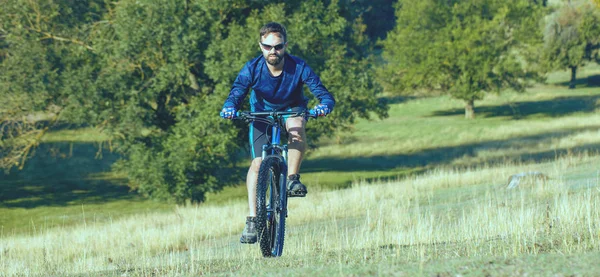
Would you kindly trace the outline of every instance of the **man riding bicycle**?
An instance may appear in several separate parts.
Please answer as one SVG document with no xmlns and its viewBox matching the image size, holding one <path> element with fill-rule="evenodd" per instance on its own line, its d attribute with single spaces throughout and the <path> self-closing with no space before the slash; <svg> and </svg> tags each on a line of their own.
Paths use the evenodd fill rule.
<svg viewBox="0 0 600 277">
<path fill-rule="evenodd" d="M 260 30 L 259 46 L 262 51 L 262 55 L 251 60 L 244 65 L 233 84 L 229 95 L 224 104 L 220 114 L 223 118 L 232 119 L 249 91 L 251 91 L 250 100 L 251 111 L 299 111 L 306 110 L 308 101 L 303 92 L 303 85 L 307 85 L 310 91 L 320 102 L 314 109 L 318 116 L 326 116 L 331 112 L 335 104 L 334 98 L 322 83 L 320 79 L 302 59 L 286 53 L 287 37 L 285 27 L 278 23 L 273 22 L 265 24 Z M 258 173 L 262 159 L 262 146 L 268 142 L 269 130 L 267 124 L 259 122 L 251 122 L 249 134 L 252 160 L 246 179 L 249 207 L 249 213 L 240 241 L 242 243 L 253 243 L 257 242 L 256 221 L 256 193 Z M 301 116 L 287 118 L 285 124 L 288 135 L 288 187 L 291 196 L 304 197 L 307 192 L 306 186 L 300 182 L 299 168 L 306 148 L 306 140 L 305 129 L 306 119 Z"/>
</svg>

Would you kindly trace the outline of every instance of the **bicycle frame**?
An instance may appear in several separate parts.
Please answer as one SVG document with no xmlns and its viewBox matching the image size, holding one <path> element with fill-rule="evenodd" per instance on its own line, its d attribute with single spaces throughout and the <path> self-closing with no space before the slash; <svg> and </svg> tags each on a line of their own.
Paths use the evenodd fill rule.
<svg viewBox="0 0 600 277">
<path fill-rule="evenodd" d="M 286 144 L 281 145 L 281 127 L 283 127 L 283 121 L 282 123 L 283 118 L 279 117 L 272 119 L 276 122 L 271 126 L 272 132 L 271 141 L 270 145 L 262 145 L 262 156 L 263 160 L 267 155 L 276 155 L 278 154 L 282 156 L 287 163 L 287 157 L 288 149 Z"/>
</svg>

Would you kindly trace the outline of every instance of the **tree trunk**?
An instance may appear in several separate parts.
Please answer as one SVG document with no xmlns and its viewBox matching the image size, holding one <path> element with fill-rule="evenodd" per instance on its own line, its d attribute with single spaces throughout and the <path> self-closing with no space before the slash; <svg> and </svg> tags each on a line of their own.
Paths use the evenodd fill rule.
<svg viewBox="0 0 600 277">
<path fill-rule="evenodd" d="M 577 66 L 571 66 L 571 78 L 570 82 L 569 89 L 575 89 L 576 87 L 576 80 Z"/>
<path fill-rule="evenodd" d="M 155 119 L 156 125 L 160 128 L 165 131 L 176 123 L 174 114 L 171 111 L 168 106 L 168 104 L 171 98 L 166 91 L 161 91 L 158 96 L 157 101 L 157 107 L 155 113 L 156 118 Z"/>
<path fill-rule="evenodd" d="M 474 100 L 469 100 L 465 101 L 465 118 L 468 119 L 474 119 L 475 117 L 474 104 Z"/>
</svg>

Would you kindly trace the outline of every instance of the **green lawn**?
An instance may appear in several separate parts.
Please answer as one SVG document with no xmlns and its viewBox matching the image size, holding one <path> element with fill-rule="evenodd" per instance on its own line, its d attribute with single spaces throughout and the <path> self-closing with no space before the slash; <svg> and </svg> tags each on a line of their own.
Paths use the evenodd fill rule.
<svg viewBox="0 0 600 277">
<path fill-rule="evenodd" d="M 85 128 L 84 130 L 61 130 L 51 134 L 36 150 L 35 154 L 26 164 L 23 170 L 13 169 L 10 174 L 4 175 L 0 182 L 0 225 L 3 235 L 22 233 L 30 233 L 49 228 L 82 224 L 88 220 L 102 222 L 138 213 L 153 212 L 159 210 L 172 210 L 175 206 L 146 199 L 129 190 L 123 177 L 110 172 L 110 166 L 118 157 L 91 138 L 100 138 Z"/>
</svg>

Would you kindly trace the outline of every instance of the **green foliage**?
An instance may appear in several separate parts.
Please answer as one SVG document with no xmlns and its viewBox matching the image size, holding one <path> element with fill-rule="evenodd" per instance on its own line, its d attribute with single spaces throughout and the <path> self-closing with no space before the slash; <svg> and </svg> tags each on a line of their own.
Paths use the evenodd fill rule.
<svg viewBox="0 0 600 277">
<path fill-rule="evenodd" d="M 128 173 L 131 186 L 143 194 L 159 200 L 173 200 L 178 203 L 182 203 L 188 200 L 195 202 L 203 201 L 206 192 L 218 190 L 232 178 L 228 171 L 232 165 L 231 161 L 235 155 L 236 146 L 235 141 L 237 131 L 224 121 L 214 116 L 220 107 L 220 101 L 213 96 L 195 97 L 188 107 L 178 110 L 176 117 L 177 123 L 171 127 L 168 135 L 159 136 L 152 139 L 152 144 L 137 142 L 128 144 L 128 159 L 117 163 L 117 170 L 124 170 Z"/>
<path fill-rule="evenodd" d="M 152 198 L 178 202 L 203 202 L 205 193 L 221 189 L 232 177 L 227 171 L 234 165 L 241 149 L 246 145 L 246 127 L 220 119 L 217 115 L 233 81 L 243 64 L 260 53 L 257 43 L 259 27 L 269 21 L 280 21 L 289 27 L 291 52 L 307 60 L 338 99 L 338 105 L 331 119 L 319 121 L 310 133 L 312 138 L 331 134 L 350 125 L 359 117 L 369 117 L 369 110 L 385 117 L 387 107 L 375 99 L 380 90 L 374 81 L 366 54 L 370 45 L 365 38 L 365 24 L 350 22 L 340 14 L 340 2 L 294 1 L 208 1 L 127 0 L 119 1 L 16 1 L 7 4 L 0 13 L 0 69 L 0 94 L 11 103 L 1 109 L 3 123 L 36 115 L 69 124 L 83 124 L 98 128 L 110 137 L 111 144 L 121 155 L 122 159 L 113 168 L 127 175 L 131 187 Z M 10 140 L 2 138 L 2 152 L 13 155 L 1 167 L 8 168 L 32 149 L 50 126 L 40 123 L 40 118 L 32 118 L 29 129 L 15 132 L 17 125 L 9 125 Z"/>
<path fill-rule="evenodd" d="M 587 0 L 571 1 L 561 6 L 546 18 L 544 33 L 544 49 L 542 57 L 547 70 L 561 70 L 569 68 L 573 71 L 571 82 L 571 88 L 574 88 L 576 69 L 584 65 L 590 61 L 595 61 L 600 63 L 600 9 L 594 6 L 592 2 Z"/>
<path fill-rule="evenodd" d="M 534 71 L 527 70 L 526 57 L 530 54 L 521 52 L 527 48 L 520 45 L 535 45 L 536 31 L 535 26 L 523 24 L 537 21 L 541 9 L 538 4 L 523 0 L 503 1 L 481 1 L 477 0 L 455 1 L 427 0 L 429 1 L 399 1 L 396 8 L 397 25 L 383 42 L 385 65 L 380 72 L 381 81 L 387 91 L 393 93 L 412 92 L 416 90 L 441 90 L 467 102 L 467 110 L 473 101 L 482 99 L 486 92 L 498 92 L 506 88 L 523 91 L 527 80 L 536 77 Z"/>
<path fill-rule="evenodd" d="M 95 92 L 94 80 L 89 77 L 99 71 L 95 56 L 86 42 L 85 29 L 94 19 L 94 15 L 103 12 L 103 2 L 90 1 L 71 5 L 62 2 L 58 3 L 49 1 L 10 1 L 5 3 L 0 11 L 0 95 L 4 103 L 0 109 L 1 134 L 2 142 L 0 146 L 0 166 L 6 170 L 16 165 L 22 166 L 32 149 L 36 146 L 51 123 L 60 119 L 75 123 L 83 123 L 89 118 L 87 112 L 90 104 L 80 101 Z"/>
<path fill-rule="evenodd" d="M 171 200 L 180 203 L 187 201 L 198 202 L 203 201 L 205 193 L 220 188 L 227 182 L 219 178 L 232 162 L 235 148 L 232 143 L 235 135 L 217 115 L 221 100 L 212 93 L 212 81 L 205 77 L 202 65 L 203 49 L 207 48 L 212 36 L 210 32 L 220 9 L 227 8 L 198 2 L 194 4 L 185 2 L 157 1 L 149 2 L 121 1 L 107 17 L 109 24 L 101 29 L 101 34 L 95 41 L 95 46 L 105 50 L 101 53 L 103 66 L 97 83 L 100 87 L 99 105 L 95 106 L 100 122 L 105 122 L 107 130 L 116 141 L 119 151 L 124 154 L 124 159 L 115 165 L 115 170 L 126 172 L 131 186 L 143 194 L 156 199 Z"/>
<path fill-rule="evenodd" d="M 390 30 L 392 30 L 395 24 L 394 11 L 394 6 L 397 0 L 340 0 L 340 5 L 341 13 L 348 21 L 359 21 L 365 23 L 365 28 L 364 33 L 373 41 L 384 38 Z"/>
</svg>

